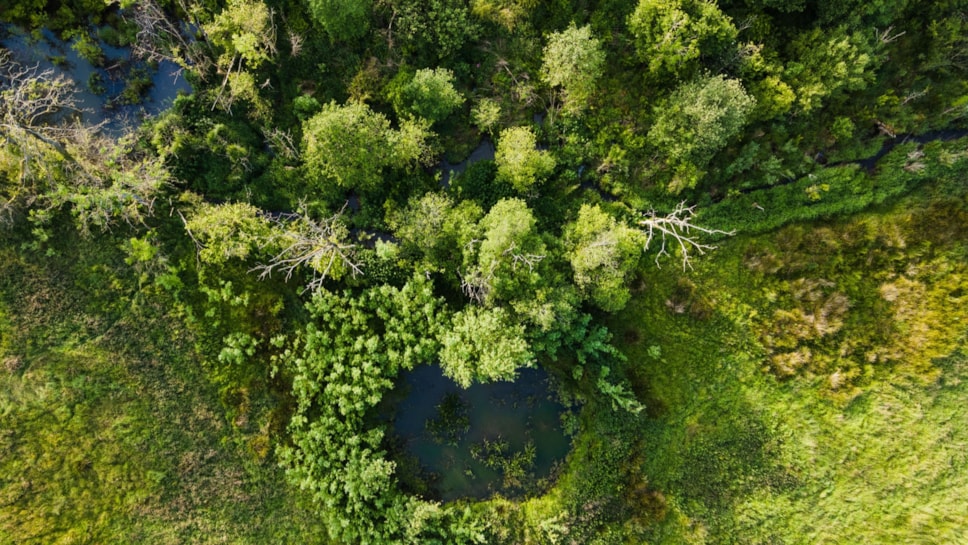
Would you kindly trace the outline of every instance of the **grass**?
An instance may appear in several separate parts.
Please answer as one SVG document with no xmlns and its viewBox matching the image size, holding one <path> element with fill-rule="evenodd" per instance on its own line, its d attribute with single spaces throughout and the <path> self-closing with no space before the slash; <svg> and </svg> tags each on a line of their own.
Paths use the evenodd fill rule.
<svg viewBox="0 0 968 545">
<path fill-rule="evenodd" d="M 195 348 L 195 333 L 184 328 L 164 294 L 139 292 L 135 280 L 97 265 L 120 260 L 106 236 L 97 241 L 69 240 L 59 247 L 60 257 L 37 259 L 4 246 L 0 253 L 0 443 L 0 543 L 222 543 L 319 542 L 323 534 L 298 492 L 286 486 L 281 471 L 260 455 L 237 421 L 229 421 L 215 389 L 203 373 L 203 357 Z"/>
<path fill-rule="evenodd" d="M 721 249 L 701 261 L 694 272 L 652 271 L 628 308 L 611 322 L 652 413 L 639 435 L 646 453 L 640 469 L 650 485 L 663 493 L 668 508 L 660 523 L 630 530 L 649 543 L 960 543 L 968 541 L 968 471 L 966 403 L 968 396 L 968 356 L 964 351 L 968 320 L 961 297 L 964 292 L 964 202 L 950 197 L 952 181 L 940 179 L 933 189 L 876 212 L 833 223 L 796 225 L 771 234 L 727 240 Z M 773 350 L 765 341 L 778 311 L 796 306 L 823 310 L 828 293 L 806 303 L 800 278 L 826 278 L 852 302 L 841 310 L 843 325 L 796 339 L 812 350 L 803 366 L 781 374 L 770 363 Z M 894 295 L 883 286 L 904 281 L 921 285 L 919 290 Z M 893 356 L 871 364 L 864 356 L 880 350 Z M 836 385 L 832 377 L 846 368 L 859 371 Z M 772 248 L 776 263 L 765 257 L 764 248 Z"/>
</svg>

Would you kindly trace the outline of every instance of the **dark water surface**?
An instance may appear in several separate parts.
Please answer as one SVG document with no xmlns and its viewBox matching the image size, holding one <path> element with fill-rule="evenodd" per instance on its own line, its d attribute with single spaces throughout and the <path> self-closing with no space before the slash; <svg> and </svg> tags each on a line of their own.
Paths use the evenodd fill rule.
<svg viewBox="0 0 968 545">
<path fill-rule="evenodd" d="M 13 60 L 28 66 L 37 65 L 40 70 L 53 69 L 56 75 L 65 75 L 75 83 L 82 122 L 91 125 L 106 121 L 105 131 L 109 134 L 119 135 L 127 129 L 139 125 L 145 116 L 155 115 L 167 109 L 179 93 L 191 93 L 192 89 L 181 73 L 180 66 L 163 60 L 155 68 L 131 60 L 130 48 L 114 47 L 99 41 L 105 60 L 103 67 L 96 67 L 77 53 L 68 42 L 63 41 L 46 29 L 41 32 L 39 39 L 12 25 L 0 25 L 0 45 L 11 52 Z M 145 71 L 153 83 L 139 104 L 122 104 L 117 100 L 124 88 L 133 68 Z M 96 94 L 87 86 L 92 74 L 99 74 L 105 89 L 104 93 Z M 60 59 L 56 64 L 52 59 Z"/>
<path fill-rule="evenodd" d="M 483 498 L 498 492 L 506 496 L 520 496 L 536 490 L 542 481 L 552 475 L 554 467 L 565 457 L 570 447 L 570 439 L 561 431 L 560 416 L 566 410 L 556 399 L 548 384 L 548 376 L 544 371 L 533 369 L 522 370 L 517 381 L 474 385 L 465 390 L 443 375 L 438 365 L 424 365 L 401 375 L 396 392 L 401 399 L 394 408 L 393 430 L 399 435 L 407 452 L 418 459 L 424 470 L 433 476 L 432 487 L 444 502 L 464 497 Z M 526 478 L 508 480 L 502 470 L 488 467 L 473 455 L 475 447 L 479 453 L 484 441 L 506 443 L 506 458 L 523 453 L 529 443 L 534 447 L 533 464 L 528 465 Z M 437 441 L 428 429 L 428 423 L 439 417 L 437 408 L 448 394 L 455 394 L 466 405 L 469 429 L 455 441 Z"/>
</svg>

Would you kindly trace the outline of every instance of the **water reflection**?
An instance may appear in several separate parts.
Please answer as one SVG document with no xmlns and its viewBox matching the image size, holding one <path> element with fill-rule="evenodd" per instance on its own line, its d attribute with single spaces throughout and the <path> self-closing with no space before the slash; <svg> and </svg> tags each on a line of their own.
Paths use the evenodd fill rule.
<svg viewBox="0 0 968 545">
<path fill-rule="evenodd" d="M 104 130 L 109 134 L 117 135 L 141 122 L 144 117 L 157 114 L 168 108 L 179 93 L 191 93 L 192 89 L 181 72 L 181 67 L 169 61 L 163 61 L 154 66 L 131 60 L 130 48 L 113 47 L 102 41 L 98 42 L 104 57 L 103 67 L 96 67 L 72 48 L 70 43 L 62 40 L 45 28 L 38 37 L 12 25 L 2 25 L 0 29 L 0 46 L 10 51 L 14 60 L 25 65 L 39 65 L 41 70 L 52 68 L 56 75 L 64 75 L 74 81 L 77 91 L 78 106 L 82 108 L 81 119 L 86 124 L 106 123 Z M 127 85 L 136 76 L 151 84 L 137 104 L 125 104 L 121 97 Z"/>
<path fill-rule="evenodd" d="M 516 381 L 473 386 L 464 390 L 442 374 L 439 366 L 420 366 L 401 377 L 396 394 L 403 398 L 395 405 L 393 428 L 406 454 L 415 458 L 429 479 L 430 490 L 427 495 L 448 501 L 463 497 L 483 498 L 498 492 L 506 496 L 517 496 L 539 491 L 543 481 L 552 476 L 554 467 L 564 459 L 571 444 L 560 427 L 560 416 L 565 409 L 549 390 L 547 374 L 539 370 L 523 370 Z"/>
</svg>

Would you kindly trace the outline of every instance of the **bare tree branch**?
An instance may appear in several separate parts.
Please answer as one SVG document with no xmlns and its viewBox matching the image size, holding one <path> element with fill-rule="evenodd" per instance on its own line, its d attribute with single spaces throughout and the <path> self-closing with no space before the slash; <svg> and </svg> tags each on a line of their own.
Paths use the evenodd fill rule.
<svg viewBox="0 0 968 545">
<path fill-rule="evenodd" d="M 135 24 L 139 30 L 132 46 L 132 53 L 134 57 L 150 62 L 170 61 L 180 66 L 182 70 L 192 66 L 203 81 L 212 63 L 211 57 L 204 51 L 201 44 L 193 40 L 181 29 L 176 21 L 171 20 L 155 0 L 139 0 L 129 8 L 122 11 L 122 18 Z"/>
<path fill-rule="evenodd" d="M 270 218 L 279 228 L 274 236 L 267 241 L 266 246 L 283 248 L 268 263 L 256 265 L 250 272 L 258 272 L 260 280 L 268 278 L 276 271 L 284 272 L 287 282 L 298 268 L 309 268 L 312 272 L 312 279 L 305 288 L 311 291 L 319 289 L 332 272 L 335 266 L 345 266 L 353 276 L 362 275 L 363 271 L 354 260 L 354 250 L 357 245 L 346 242 L 349 233 L 340 218 L 348 205 L 344 205 L 340 211 L 331 217 L 320 221 L 315 220 L 308 216 L 301 206 L 301 213 L 287 213 L 274 215 Z"/>
<path fill-rule="evenodd" d="M 670 255 L 669 247 L 678 246 L 682 257 L 683 269 L 691 269 L 691 253 L 695 252 L 702 256 L 708 250 L 716 249 L 712 245 L 700 243 L 697 236 L 703 234 L 710 235 L 714 234 L 733 235 L 733 231 L 729 232 L 697 226 L 692 221 L 695 214 L 695 206 L 687 207 L 684 201 L 679 203 L 673 211 L 665 216 L 657 216 L 654 210 L 647 213 L 646 217 L 638 222 L 646 238 L 644 245 L 646 252 L 657 236 L 661 243 L 655 262 L 658 267 L 661 257 Z"/>
</svg>

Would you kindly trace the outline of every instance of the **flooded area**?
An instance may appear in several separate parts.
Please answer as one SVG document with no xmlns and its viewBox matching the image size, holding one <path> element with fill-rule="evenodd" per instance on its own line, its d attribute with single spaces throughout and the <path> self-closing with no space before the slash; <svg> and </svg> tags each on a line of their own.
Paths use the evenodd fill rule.
<svg viewBox="0 0 968 545">
<path fill-rule="evenodd" d="M 64 42 L 47 29 L 35 35 L 11 25 L 2 25 L 0 29 L 0 47 L 10 51 L 13 60 L 27 66 L 37 66 L 41 70 L 52 69 L 55 75 L 63 75 L 75 82 L 81 121 L 90 125 L 105 122 L 104 131 L 116 135 L 141 123 L 144 117 L 158 114 L 168 108 L 179 93 L 188 94 L 193 91 L 178 65 L 167 61 L 151 65 L 131 59 L 130 48 L 112 46 L 102 41 L 97 43 L 103 55 L 103 62 L 97 67 L 77 52 L 70 42 Z"/>
</svg>

